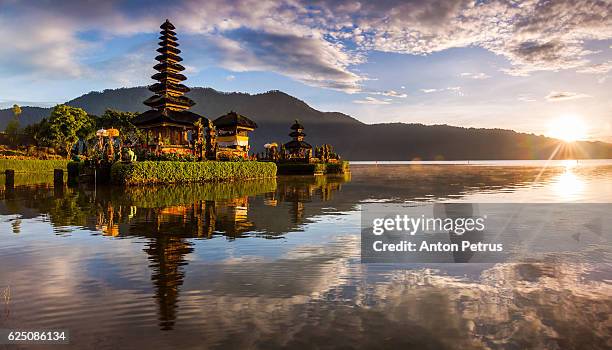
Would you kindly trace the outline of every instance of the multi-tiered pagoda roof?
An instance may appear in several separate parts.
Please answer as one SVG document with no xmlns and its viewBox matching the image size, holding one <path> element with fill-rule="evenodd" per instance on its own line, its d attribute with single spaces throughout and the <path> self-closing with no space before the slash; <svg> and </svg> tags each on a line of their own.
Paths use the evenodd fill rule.
<svg viewBox="0 0 612 350">
<path fill-rule="evenodd" d="M 191 90 L 180 82 L 187 79 L 181 72 L 185 70 L 185 67 L 179 63 L 182 59 L 179 55 L 181 51 L 178 44 L 174 25 L 167 19 L 161 26 L 159 47 L 156 51 L 160 53 L 155 59 L 160 62 L 153 67 L 157 72 L 151 78 L 159 82 L 149 86 L 149 90 L 155 94 L 143 103 L 152 109 L 141 114 L 134 120 L 134 124 L 138 126 L 142 126 L 154 124 L 174 124 L 191 126 L 201 117 L 187 110 L 196 103 L 189 98 L 183 95 Z"/>
<path fill-rule="evenodd" d="M 288 135 L 294 139 L 288 142 L 284 145 L 286 149 L 290 150 L 307 149 L 312 149 L 312 146 L 308 143 L 303 140 L 306 135 L 303 131 L 305 127 L 296 119 L 295 122 L 291 127 L 292 132 Z"/>
</svg>

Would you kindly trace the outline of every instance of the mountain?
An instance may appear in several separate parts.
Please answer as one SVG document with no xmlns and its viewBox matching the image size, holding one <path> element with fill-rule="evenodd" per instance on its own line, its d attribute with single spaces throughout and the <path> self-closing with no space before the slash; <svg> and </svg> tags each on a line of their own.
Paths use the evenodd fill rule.
<svg viewBox="0 0 612 350">
<path fill-rule="evenodd" d="M 188 96 L 197 103 L 191 110 L 212 119 L 233 110 L 254 119 L 260 127 L 252 133 L 251 143 L 256 151 L 261 151 L 264 143 L 275 141 L 281 144 L 289 140 L 289 127 L 296 118 L 306 127 L 306 140 L 313 145 L 328 143 L 334 145 L 336 150 L 347 159 L 358 160 L 408 160 L 419 158 L 424 160 L 441 159 L 449 160 L 466 159 L 547 159 L 558 144 L 557 140 L 532 134 L 518 133 L 510 130 L 466 128 L 443 125 L 406 124 L 402 123 L 365 124 L 345 114 L 334 112 L 321 112 L 310 107 L 305 102 L 280 91 L 271 91 L 259 94 L 233 93 L 220 92 L 210 88 L 193 88 Z M 152 95 L 145 86 L 92 92 L 67 102 L 71 106 L 83 108 L 90 114 L 101 115 L 108 107 L 124 111 L 142 112 L 148 108 L 141 102 Z M 612 144 L 600 142 L 578 142 L 572 154 L 563 149 L 559 157 L 586 158 L 612 158 Z M 22 107 L 21 125 L 37 122 L 50 114 L 51 108 Z M 10 109 L 0 110 L 0 129 L 4 129 L 8 121 L 13 117 Z"/>
</svg>

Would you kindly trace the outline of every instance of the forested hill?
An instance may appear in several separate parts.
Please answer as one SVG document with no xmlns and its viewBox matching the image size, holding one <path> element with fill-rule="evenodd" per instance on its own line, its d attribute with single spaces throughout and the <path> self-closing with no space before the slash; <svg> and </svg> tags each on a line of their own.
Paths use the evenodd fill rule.
<svg viewBox="0 0 612 350">
<path fill-rule="evenodd" d="M 289 140 L 289 127 L 295 119 L 299 119 L 306 128 L 306 140 L 313 145 L 329 143 L 335 146 L 338 152 L 346 158 L 354 160 L 379 160 L 444 159 L 448 160 L 467 159 L 547 159 L 558 142 L 549 138 L 506 130 L 465 128 L 442 125 L 429 125 L 396 123 L 367 125 L 343 113 L 323 112 L 313 109 L 304 102 L 280 91 L 272 91 L 260 94 L 226 93 L 209 88 L 193 88 L 188 95 L 197 103 L 191 110 L 212 119 L 233 110 L 249 117 L 258 123 L 259 127 L 252 135 L 252 144 L 255 150 L 261 150 L 264 143 L 274 141 L 283 143 Z M 82 108 L 91 114 L 100 115 L 108 108 L 136 112 L 148 109 L 141 102 L 152 95 L 144 86 L 89 93 L 67 102 L 68 105 Z M 600 142 L 579 142 L 572 157 L 585 158 L 612 158 L 612 145 Z M 51 108 L 22 107 L 21 121 L 23 125 L 36 122 L 49 115 Z M 4 129 L 12 114 L 10 109 L 0 110 L 0 130 Z"/>
</svg>

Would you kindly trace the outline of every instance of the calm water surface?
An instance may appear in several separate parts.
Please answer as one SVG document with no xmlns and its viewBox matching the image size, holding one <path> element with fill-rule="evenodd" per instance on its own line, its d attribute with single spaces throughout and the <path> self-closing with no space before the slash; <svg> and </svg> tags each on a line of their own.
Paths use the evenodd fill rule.
<svg viewBox="0 0 612 350">
<path fill-rule="evenodd" d="M 139 348 L 280 348 L 284 347 L 355 348 L 475 349 L 572 348 L 604 349 L 612 347 L 612 264 L 587 258 L 582 263 L 567 263 L 562 260 L 500 264 L 382 265 L 360 263 L 360 204 L 374 202 L 612 202 L 612 164 L 554 164 L 544 170 L 538 165 L 440 164 L 354 164 L 351 177 L 291 177 L 231 184 L 206 184 L 137 188 L 53 188 L 45 176 L 22 176 L 13 190 L 0 189 L 0 328 L 65 328 L 71 331 L 72 344 L 61 348 L 90 349 Z"/>
</svg>

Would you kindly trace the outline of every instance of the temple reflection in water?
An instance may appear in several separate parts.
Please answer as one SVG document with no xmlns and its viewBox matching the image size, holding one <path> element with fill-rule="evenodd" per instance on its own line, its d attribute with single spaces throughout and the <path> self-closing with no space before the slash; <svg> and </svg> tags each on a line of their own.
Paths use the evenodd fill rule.
<svg viewBox="0 0 612 350">
<path fill-rule="evenodd" d="M 150 294 L 155 298 L 159 327 L 166 330 L 176 328 L 179 310 L 180 291 L 185 291 L 186 266 L 191 259 L 199 259 L 188 255 L 195 252 L 199 240 L 219 239 L 236 240 L 243 237 L 270 239 L 286 237 L 297 231 L 305 231 L 306 236 L 312 233 L 304 227 L 323 215 L 347 213 L 363 202 L 382 200 L 416 201 L 465 196 L 474 193 L 508 193 L 514 189 L 530 186 L 539 169 L 454 168 L 450 174 L 448 168 L 424 167 L 412 167 L 405 173 L 386 171 L 381 181 L 381 173 L 370 167 L 361 169 L 359 175 L 352 179 L 344 177 L 295 177 L 222 184 L 199 184 L 157 187 L 138 187 L 123 189 L 105 187 L 91 188 L 54 188 L 49 184 L 17 186 L 13 189 L 1 189 L 0 214 L 10 217 L 13 234 L 20 235 L 25 231 L 22 223 L 34 218 L 49 222 L 57 235 L 75 235 L 84 229 L 109 238 L 137 237 L 136 242 L 144 242 L 142 250 L 147 256 L 153 290 Z M 541 182 L 554 184 L 569 179 L 566 169 L 553 169 L 541 175 Z M 286 270 L 291 277 L 303 269 L 301 265 L 292 270 L 281 261 L 281 267 L 268 273 L 275 278 Z M 240 271 L 252 271 L 245 283 L 253 283 L 261 278 L 257 269 L 246 265 L 238 267 Z M 234 281 L 231 273 L 229 278 L 214 276 L 229 285 Z M 572 173 L 580 180 L 585 176 L 576 168 Z M 304 286 L 316 285 L 306 274 Z M 273 283 L 270 290 L 284 290 Z M 326 264 L 320 271 L 328 269 Z"/>
<path fill-rule="evenodd" d="M 350 174 L 339 177 L 310 177 L 286 179 L 273 179 L 231 184 L 207 184 L 138 188 L 129 188 L 120 194 L 116 193 L 116 188 L 102 188 L 95 191 L 80 189 L 55 189 L 54 198 L 77 202 L 87 201 L 92 215 L 85 214 L 78 224 L 101 233 L 105 236 L 120 237 L 131 236 L 146 237 L 148 241 L 144 250 L 147 254 L 152 272 L 151 279 L 155 289 L 154 296 L 159 306 L 160 329 L 168 330 L 173 328 L 176 317 L 179 292 L 185 277 L 183 266 L 187 264 L 186 256 L 193 251 L 193 238 L 206 239 L 221 236 L 231 239 L 254 235 L 265 238 L 275 238 L 286 232 L 300 230 L 299 225 L 305 221 L 305 204 L 314 201 L 329 201 L 345 182 L 350 180 Z M 289 219 L 281 227 L 267 226 L 273 216 L 279 218 L 278 222 Z"/>
<path fill-rule="evenodd" d="M 129 188 L 119 196 L 108 188 L 96 192 L 95 200 L 92 193 L 82 193 L 95 205 L 96 219 L 94 227 L 89 227 L 107 236 L 119 237 L 126 236 L 158 237 L 160 235 L 171 235 L 184 238 L 211 238 L 218 235 L 233 239 L 249 235 L 255 235 L 267 238 L 273 238 L 284 233 L 300 229 L 300 225 L 307 219 L 305 205 L 313 201 L 320 202 L 332 200 L 334 192 L 339 191 L 343 183 L 350 180 L 350 175 L 330 177 L 309 177 L 286 179 L 271 179 L 232 184 L 212 184 L 186 185 L 171 187 Z M 283 227 L 276 228 L 270 224 L 269 217 L 278 217 L 279 222 L 288 220 Z"/>
</svg>

